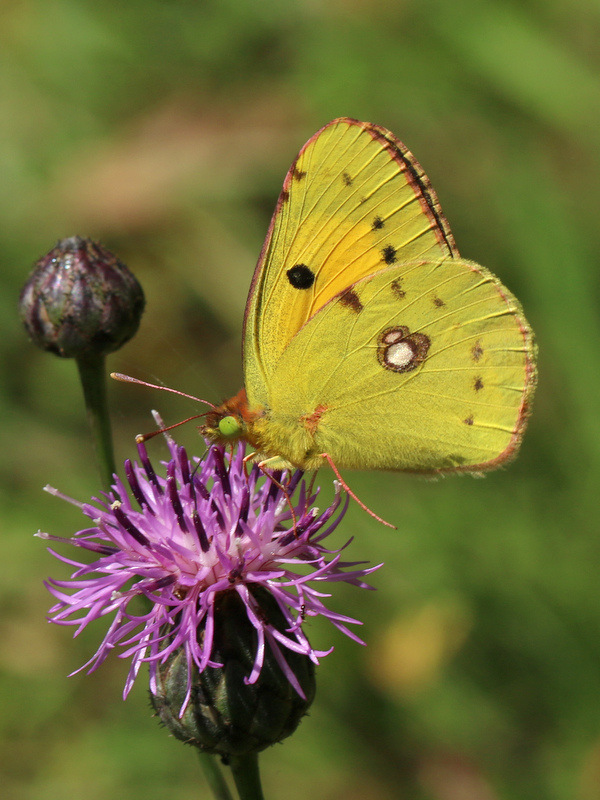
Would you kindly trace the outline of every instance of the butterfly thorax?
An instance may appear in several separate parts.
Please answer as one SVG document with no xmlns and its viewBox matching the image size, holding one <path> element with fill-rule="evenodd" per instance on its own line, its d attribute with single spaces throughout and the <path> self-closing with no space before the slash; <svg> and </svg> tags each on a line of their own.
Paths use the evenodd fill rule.
<svg viewBox="0 0 600 800">
<path fill-rule="evenodd" d="M 317 470 L 324 465 L 323 448 L 319 446 L 317 433 L 321 412 L 317 408 L 313 412 L 298 416 L 283 412 L 267 412 L 256 419 L 253 425 L 253 434 L 258 452 L 258 459 L 266 463 L 272 469 L 298 468 L 304 470 Z"/>
</svg>

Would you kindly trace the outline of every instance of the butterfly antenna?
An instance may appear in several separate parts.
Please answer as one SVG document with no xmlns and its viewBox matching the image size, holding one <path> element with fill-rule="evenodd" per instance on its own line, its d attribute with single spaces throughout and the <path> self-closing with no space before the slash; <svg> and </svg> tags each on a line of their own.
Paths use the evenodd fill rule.
<svg viewBox="0 0 600 800">
<path fill-rule="evenodd" d="M 216 407 L 210 402 L 172 388 L 150 383 L 121 373 L 113 372 L 109 376 L 118 381 L 137 384 L 146 387 L 165 391 L 208 405 L 213 411 Z M 161 425 L 160 429 L 144 434 L 138 434 L 136 437 L 136 442 L 141 443 L 145 442 L 157 435 L 167 432 L 175 428 L 188 422 L 205 416 L 207 412 L 194 415 L 172 425 L 168 426 Z"/>
<path fill-rule="evenodd" d="M 166 433 L 167 432 L 191 421 L 206 416 L 206 413 L 194 415 L 183 420 L 168 426 L 164 426 L 154 431 L 148 433 L 136 435 L 135 440 L 138 443 L 143 443 L 157 435 Z"/>
<path fill-rule="evenodd" d="M 208 405 L 211 409 L 216 410 L 216 406 L 208 401 L 175 389 L 168 387 L 150 383 L 121 373 L 114 372 L 110 373 L 110 377 L 118 381 L 132 383 L 155 389 L 162 390 Z M 200 417 L 204 415 L 196 415 Z M 189 418 L 193 419 L 194 417 Z"/>
<path fill-rule="evenodd" d="M 365 505 L 349 487 L 342 477 L 331 457 L 328 453 L 321 453 L 321 457 L 325 458 L 332 469 L 341 485 L 351 498 L 355 500 L 361 508 L 376 520 L 382 524 L 393 529 L 397 529 L 397 527 L 383 519 Z"/>
</svg>

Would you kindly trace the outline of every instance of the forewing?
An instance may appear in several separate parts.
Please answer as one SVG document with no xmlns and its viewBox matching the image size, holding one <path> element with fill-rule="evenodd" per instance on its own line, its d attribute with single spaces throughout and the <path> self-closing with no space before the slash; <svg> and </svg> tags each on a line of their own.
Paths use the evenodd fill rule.
<svg viewBox="0 0 600 800">
<path fill-rule="evenodd" d="M 420 165 L 403 144 L 384 128 L 350 119 L 339 119 L 325 126 L 309 140 L 288 172 L 254 276 L 246 310 L 244 340 L 245 381 L 250 404 L 264 403 L 266 388 L 282 353 L 293 337 L 314 314 L 345 287 L 392 264 L 423 258 L 458 255 L 453 239 L 434 192 Z"/>
</svg>

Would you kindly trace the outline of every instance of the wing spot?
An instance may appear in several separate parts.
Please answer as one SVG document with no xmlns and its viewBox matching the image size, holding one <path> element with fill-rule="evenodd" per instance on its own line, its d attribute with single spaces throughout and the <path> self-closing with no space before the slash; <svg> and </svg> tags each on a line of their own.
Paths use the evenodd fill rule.
<svg viewBox="0 0 600 800">
<path fill-rule="evenodd" d="M 398 277 L 398 279 L 393 280 L 390 286 L 392 292 L 398 299 L 402 299 L 406 297 L 406 292 L 402 288 L 401 281 Z"/>
<path fill-rule="evenodd" d="M 291 286 L 297 289 L 308 289 L 314 284 L 315 278 L 314 272 L 305 264 L 298 264 L 287 270 L 287 276 Z"/>
<path fill-rule="evenodd" d="M 431 343 L 429 337 L 421 333 L 411 333 L 407 326 L 395 326 L 383 330 L 378 337 L 377 357 L 381 366 L 388 370 L 400 373 L 410 372 L 423 363 L 426 357 Z"/>
<path fill-rule="evenodd" d="M 349 288 L 339 294 L 339 302 L 343 305 L 349 308 L 359 314 L 363 309 L 363 305 L 356 291 L 351 288 Z"/>
<path fill-rule="evenodd" d="M 283 190 L 280 194 L 280 200 L 282 204 L 287 202 L 289 199 L 289 191 L 285 190 Z"/>
<path fill-rule="evenodd" d="M 397 252 L 396 248 L 392 245 L 386 245 L 381 252 L 382 252 L 383 260 L 389 265 L 395 263 L 397 259 Z"/>
<path fill-rule="evenodd" d="M 445 302 L 440 298 L 436 296 L 433 300 L 434 305 L 439 308 L 445 306 Z"/>
<path fill-rule="evenodd" d="M 380 216 L 377 216 L 373 219 L 372 224 L 372 229 L 374 230 L 378 230 L 383 228 L 384 226 L 384 222 Z"/>
<path fill-rule="evenodd" d="M 473 346 L 471 350 L 472 360 L 478 362 L 481 358 L 484 352 L 480 342 L 478 340 Z"/>
<path fill-rule="evenodd" d="M 475 391 L 480 391 L 483 387 L 484 385 L 482 380 L 481 377 L 477 377 L 474 383 L 474 387 Z"/>
<path fill-rule="evenodd" d="M 463 421 L 465 425 L 472 426 L 474 423 L 474 419 L 472 414 L 465 419 Z"/>
<path fill-rule="evenodd" d="M 327 410 L 327 405 L 318 405 L 313 412 L 301 416 L 300 421 L 311 435 L 314 436 L 323 413 Z"/>
<path fill-rule="evenodd" d="M 344 172 L 342 176 L 342 178 L 344 185 L 348 187 L 352 185 L 353 181 L 353 179 L 348 172 Z"/>
<path fill-rule="evenodd" d="M 306 171 L 301 170 L 296 167 L 295 167 L 293 171 L 293 176 L 295 180 L 299 181 L 303 179 L 306 175 Z"/>
</svg>

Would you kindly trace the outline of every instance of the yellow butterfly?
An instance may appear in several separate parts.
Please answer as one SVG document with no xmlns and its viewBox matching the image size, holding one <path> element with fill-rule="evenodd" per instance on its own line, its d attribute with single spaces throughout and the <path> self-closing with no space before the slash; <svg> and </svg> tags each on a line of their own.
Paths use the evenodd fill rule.
<svg viewBox="0 0 600 800">
<path fill-rule="evenodd" d="M 208 414 L 202 433 L 213 441 L 246 440 L 257 451 L 256 458 L 269 468 L 317 469 L 328 461 L 334 468 L 404 470 L 431 473 L 454 471 L 477 472 L 499 466 L 517 452 L 525 426 L 536 381 L 534 337 L 517 300 L 486 268 L 461 259 L 432 187 L 417 160 L 387 129 L 343 117 L 326 125 L 306 143 L 287 174 L 252 281 L 245 314 L 244 339 L 245 390 Z"/>
</svg>

